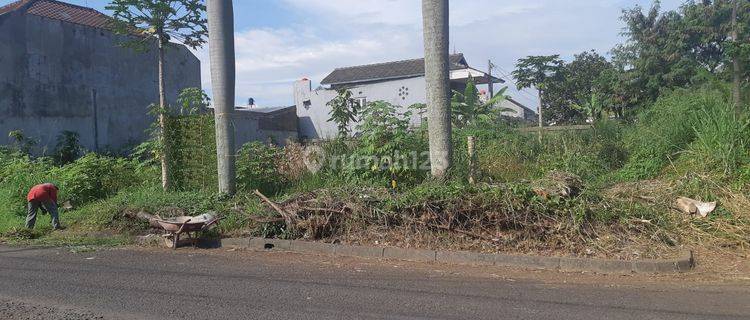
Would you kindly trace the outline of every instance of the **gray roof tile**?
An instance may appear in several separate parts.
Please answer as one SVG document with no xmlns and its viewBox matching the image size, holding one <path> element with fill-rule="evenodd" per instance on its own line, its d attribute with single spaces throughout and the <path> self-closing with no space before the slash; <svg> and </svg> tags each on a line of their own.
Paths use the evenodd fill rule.
<svg viewBox="0 0 750 320">
<path fill-rule="evenodd" d="M 8 13 L 18 10 L 22 10 L 26 13 L 47 18 L 59 20 L 70 23 L 105 29 L 109 26 L 110 18 L 94 9 L 53 0 L 21 0 L 9 4 L 0 8 L 0 14 Z"/>
<path fill-rule="evenodd" d="M 340 68 L 336 69 L 322 80 L 320 84 L 327 85 L 334 85 L 349 84 L 382 80 L 387 80 L 423 76 L 424 74 L 424 58 L 419 59 L 415 59 L 373 64 Z M 463 69 L 469 67 L 463 55 L 463 53 L 450 55 L 450 70 Z"/>
</svg>

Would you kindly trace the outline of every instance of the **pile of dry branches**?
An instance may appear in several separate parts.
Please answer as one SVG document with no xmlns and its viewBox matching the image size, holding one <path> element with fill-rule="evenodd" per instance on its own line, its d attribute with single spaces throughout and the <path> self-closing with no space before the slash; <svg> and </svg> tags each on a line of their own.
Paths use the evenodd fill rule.
<svg viewBox="0 0 750 320">
<path fill-rule="evenodd" d="M 383 188 L 360 188 L 356 190 L 337 190 L 325 189 L 298 195 L 277 204 L 256 190 L 255 194 L 267 205 L 268 211 L 276 213 L 269 218 L 251 218 L 256 224 L 270 223 L 283 224 L 289 238 L 322 239 L 331 241 L 393 243 L 400 238 L 414 246 L 428 246 L 438 238 L 460 239 L 457 243 L 467 244 L 472 249 L 498 250 L 502 248 L 523 246 L 555 250 L 564 247 L 572 247 L 571 243 L 583 243 L 589 238 L 596 236 L 593 225 L 586 221 L 576 221 L 572 212 L 567 212 L 565 206 L 551 207 L 544 198 L 537 196 L 531 188 L 519 191 L 503 185 L 487 185 L 479 187 L 467 187 L 466 191 L 447 196 L 394 194 Z M 420 239 L 412 241 L 406 239 Z"/>
</svg>

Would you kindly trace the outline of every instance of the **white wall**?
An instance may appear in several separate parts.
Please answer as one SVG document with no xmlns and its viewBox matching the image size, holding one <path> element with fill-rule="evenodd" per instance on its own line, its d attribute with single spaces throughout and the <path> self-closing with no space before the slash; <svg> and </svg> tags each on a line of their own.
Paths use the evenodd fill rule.
<svg viewBox="0 0 750 320">
<path fill-rule="evenodd" d="M 296 82 L 294 86 L 295 102 L 300 123 L 299 128 L 301 137 L 312 139 L 325 139 L 335 137 L 338 133 L 336 124 L 328 121 L 330 108 L 326 104 L 336 97 L 336 91 L 327 89 L 315 90 L 310 90 L 311 81 L 307 80 L 301 80 Z M 377 83 L 365 84 L 349 88 L 353 98 L 366 98 L 368 103 L 375 101 L 384 101 L 401 107 L 398 112 L 406 112 L 411 104 L 426 102 L 426 90 L 424 76 Z M 420 124 L 420 115 L 413 114 L 411 121 L 415 125 Z M 354 134 L 357 123 L 351 125 Z M 305 105 L 305 101 L 309 101 L 309 105 Z"/>
</svg>

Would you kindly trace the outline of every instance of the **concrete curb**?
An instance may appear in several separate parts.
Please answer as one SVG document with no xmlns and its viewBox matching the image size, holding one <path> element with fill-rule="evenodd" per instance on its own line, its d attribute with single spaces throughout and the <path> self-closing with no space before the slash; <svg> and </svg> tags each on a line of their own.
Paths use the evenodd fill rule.
<svg viewBox="0 0 750 320">
<path fill-rule="evenodd" d="M 256 238 L 229 238 L 222 240 L 222 246 L 245 248 L 257 251 L 288 251 L 317 254 L 386 259 L 468 265 L 517 267 L 531 269 L 557 270 L 567 272 L 593 272 L 607 274 L 651 273 L 666 273 L 685 272 L 689 271 L 694 267 L 695 263 L 692 251 L 685 251 L 679 259 L 641 260 L 630 261 L 563 257 L 553 257 L 522 255 L 498 254 L 490 254 L 462 251 L 442 251 L 388 247 L 375 247 L 332 244 L 317 242 Z"/>
</svg>

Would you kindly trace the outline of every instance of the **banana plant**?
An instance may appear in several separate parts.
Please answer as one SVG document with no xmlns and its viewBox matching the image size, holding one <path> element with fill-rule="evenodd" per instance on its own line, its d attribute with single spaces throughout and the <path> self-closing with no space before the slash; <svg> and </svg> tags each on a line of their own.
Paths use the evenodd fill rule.
<svg viewBox="0 0 750 320">
<path fill-rule="evenodd" d="M 604 99 L 597 93 L 592 93 L 589 98 L 585 100 L 579 104 L 573 104 L 572 108 L 580 112 L 590 120 L 595 122 L 601 120 L 605 113 L 604 106 Z"/>
<path fill-rule="evenodd" d="M 463 93 L 454 90 L 452 96 L 451 103 L 452 111 L 451 115 L 453 125 L 460 128 L 473 124 L 478 120 L 497 114 L 504 112 L 512 111 L 512 109 L 495 107 L 495 105 L 508 98 L 505 94 L 507 87 L 502 88 L 495 96 L 484 102 L 480 100 L 478 90 L 472 77 L 467 82 L 466 88 Z"/>
</svg>

